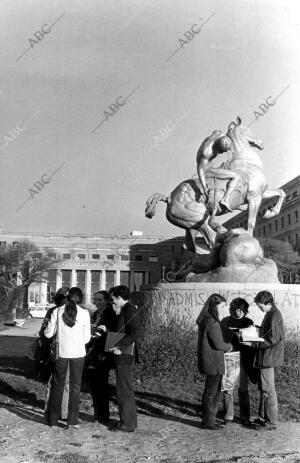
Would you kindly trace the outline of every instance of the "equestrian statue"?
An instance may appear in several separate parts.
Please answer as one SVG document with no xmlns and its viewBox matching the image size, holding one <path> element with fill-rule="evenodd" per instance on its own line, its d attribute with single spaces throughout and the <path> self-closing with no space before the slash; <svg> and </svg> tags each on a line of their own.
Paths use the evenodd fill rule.
<svg viewBox="0 0 300 463">
<path fill-rule="evenodd" d="M 248 127 L 244 127 L 241 123 L 241 118 L 237 117 L 236 122 L 230 122 L 226 135 L 220 130 L 215 131 L 202 142 L 198 151 L 196 159 L 197 165 L 197 177 L 184 180 L 167 196 L 160 193 L 154 193 L 146 202 L 145 216 L 151 219 L 155 214 L 155 207 L 159 201 L 166 202 L 166 217 L 169 222 L 185 230 L 185 249 L 198 254 L 209 252 L 196 246 L 196 234 L 201 233 L 209 250 L 213 250 L 216 240 L 217 233 L 220 226 L 215 218 L 232 211 L 243 210 L 248 212 L 247 225 L 248 235 L 253 236 L 258 210 L 264 198 L 278 197 L 275 205 L 265 212 L 263 218 L 269 219 L 279 214 L 285 195 L 283 189 L 268 189 L 261 159 L 257 150 L 263 150 L 262 142 L 253 135 Z M 225 163 L 216 168 L 216 162 L 222 153 L 226 153 L 230 159 Z"/>
</svg>

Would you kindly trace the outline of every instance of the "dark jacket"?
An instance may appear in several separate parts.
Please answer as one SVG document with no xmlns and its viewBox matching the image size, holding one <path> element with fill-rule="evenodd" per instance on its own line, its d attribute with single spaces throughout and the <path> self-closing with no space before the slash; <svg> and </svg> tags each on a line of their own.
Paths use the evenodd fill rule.
<svg viewBox="0 0 300 463">
<path fill-rule="evenodd" d="M 220 322 L 208 314 L 198 324 L 198 366 L 200 373 L 208 375 L 223 375 L 225 371 L 224 358 L 224 353 L 231 349 L 231 344 L 224 342 L 220 325 Z"/>
<path fill-rule="evenodd" d="M 259 343 L 259 348 L 255 360 L 254 366 L 259 368 L 276 367 L 283 365 L 284 351 L 284 332 L 283 319 L 280 311 L 275 307 L 266 313 L 261 326 L 259 335 L 264 338 L 264 342 Z"/>
<path fill-rule="evenodd" d="M 101 325 L 105 325 L 108 331 L 117 331 L 117 316 L 114 311 L 111 304 L 108 304 L 101 314 L 97 309 L 91 316 L 92 330 L 92 337 L 86 346 L 87 352 L 86 365 L 91 365 L 96 366 L 106 360 L 113 363 L 113 354 L 109 353 L 104 353 L 104 350 L 106 341 L 107 333 L 100 330 L 97 328 Z M 96 331 L 99 335 L 95 335 Z"/>
<path fill-rule="evenodd" d="M 117 327 L 117 331 L 121 333 L 125 333 L 125 336 L 119 342 L 116 347 L 118 347 L 121 351 L 125 349 L 131 345 L 131 343 L 135 342 L 135 361 L 139 362 L 138 350 L 137 343 L 138 334 L 140 329 L 140 323 L 139 310 L 131 302 L 127 302 L 122 308 L 119 316 L 118 317 Z M 121 354 L 118 358 L 126 358 L 131 357 L 129 355 Z"/>
</svg>

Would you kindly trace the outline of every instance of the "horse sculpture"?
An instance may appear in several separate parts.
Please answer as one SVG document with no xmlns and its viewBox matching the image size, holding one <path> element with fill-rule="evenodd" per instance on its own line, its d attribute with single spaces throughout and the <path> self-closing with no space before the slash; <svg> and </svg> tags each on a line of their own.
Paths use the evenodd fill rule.
<svg viewBox="0 0 300 463">
<path fill-rule="evenodd" d="M 195 243 L 196 236 L 200 231 L 208 247 L 212 249 L 215 240 L 217 223 L 213 220 L 215 216 L 222 215 L 229 211 L 220 203 L 225 194 L 228 180 L 223 180 L 216 178 L 207 178 L 208 198 L 203 195 L 198 179 L 188 179 L 183 181 L 173 190 L 169 196 L 159 193 L 154 193 L 146 202 L 145 216 L 151 219 L 155 214 L 156 204 L 160 201 L 167 202 L 166 217 L 170 223 L 186 230 L 185 243 L 185 248 L 190 251 L 200 253 Z M 229 123 L 227 134 L 232 143 L 232 158 L 228 168 L 239 175 L 239 181 L 229 198 L 229 206 L 231 210 L 248 210 L 247 231 L 253 236 L 257 215 L 262 199 L 274 197 L 278 197 L 276 204 L 264 214 L 263 218 L 269 219 L 277 215 L 280 211 L 285 195 L 283 189 L 268 189 L 260 157 L 254 148 L 263 149 L 262 142 L 254 137 L 249 128 L 242 126 L 240 117 L 236 117 L 238 121 Z"/>
</svg>

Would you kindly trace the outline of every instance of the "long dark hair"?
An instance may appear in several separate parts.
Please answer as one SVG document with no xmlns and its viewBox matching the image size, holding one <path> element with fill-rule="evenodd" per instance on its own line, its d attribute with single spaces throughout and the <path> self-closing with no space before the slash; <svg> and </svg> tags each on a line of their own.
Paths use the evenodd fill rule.
<svg viewBox="0 0 300 463">
<path fill-rule="evenodd" d="M 67 303 L 66 301 L 64 312 L 62 316 L 62 319 L 67 326 L 72 327 L 75 325 L 77 313 L 77 307 L 76 303 L 78 303 L 82 302 L 83 296 L 81 289 L 76 287 L 72 287 L 69 292 L 67 296 Z"/>
<path fill-rule="evenodd" d="M 210 316 L 219 321 L 219 316 L 217 306 L 218 305 L 222 302 L 226 302 L 225 298 L 221 295 L 216 293 L 214 293 L 207 299 L 196 321 L 198 325 L 205 317 Z"/>
</svg>

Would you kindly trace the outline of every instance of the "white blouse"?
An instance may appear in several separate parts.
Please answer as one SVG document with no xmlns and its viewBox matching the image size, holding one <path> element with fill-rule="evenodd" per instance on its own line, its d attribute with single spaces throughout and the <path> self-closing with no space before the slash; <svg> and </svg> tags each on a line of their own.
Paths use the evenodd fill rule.
<svg viewBox="0 0 300 463">
<path fill-rule="evenodd" d="M 74 326 L 72 327 L 67 326 L 62 319 L 65 307 L 65 305 L 54 310 L 51 315 L 51 318 L 44 332 L 44 333 L 47 338 L 52 338 L 56 333 L 56 337 L 58 344 L 58 357 L 63 358 L 78 358 L 86 356 L 85 344 L 90 340 L 91 334 L 89 312 L 77 305 L 77 311 L 76 320 Z"/>
</svg>

